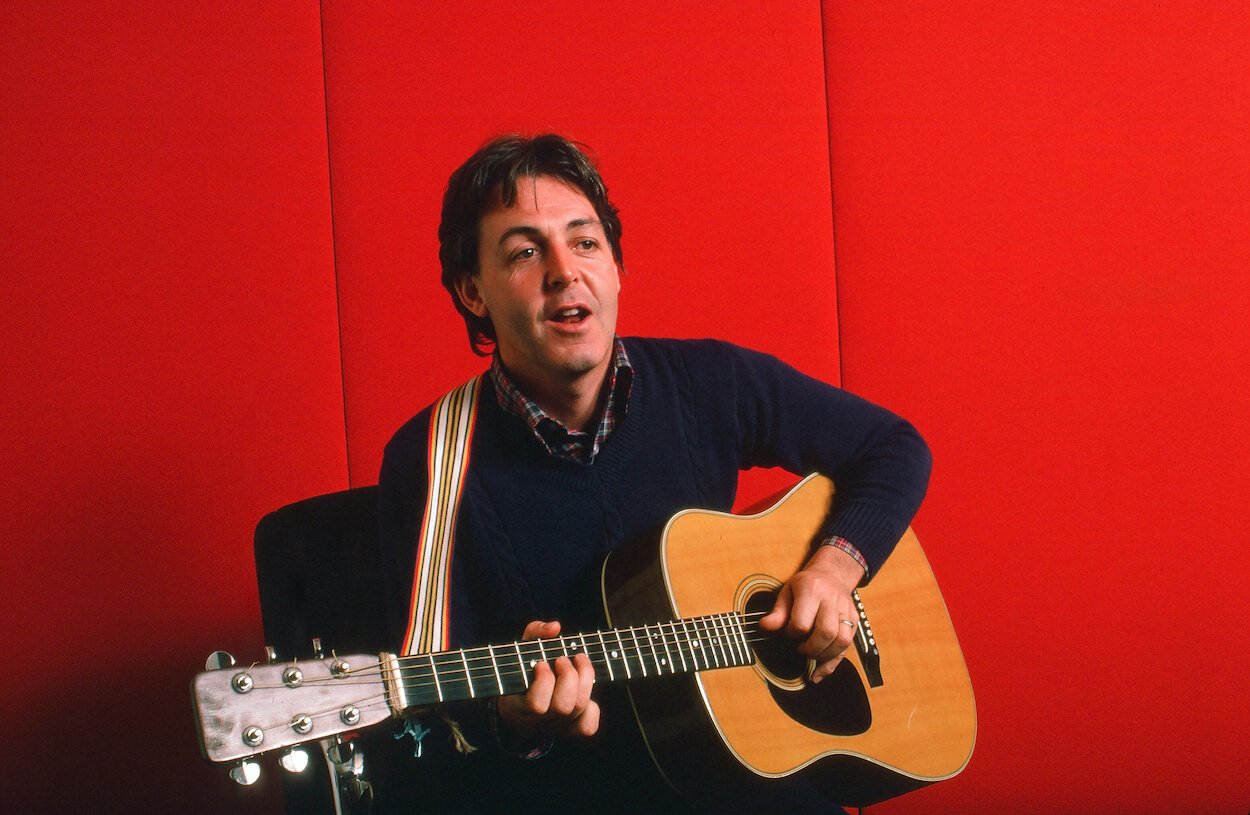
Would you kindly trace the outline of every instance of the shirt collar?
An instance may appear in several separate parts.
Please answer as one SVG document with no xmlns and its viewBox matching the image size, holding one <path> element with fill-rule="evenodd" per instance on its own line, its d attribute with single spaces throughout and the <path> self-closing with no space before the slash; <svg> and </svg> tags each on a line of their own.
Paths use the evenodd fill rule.
<svg viewBox="0 0 1250 815">
<path fill-rule="evenodd" d="M 496 400 L 500 408 L 524 421 L 549 454 L 589 464 L 598 453 L 601 445 L 625 416 L 634 372 L 620 338 L 614 340 L 613 359 L 604 388 L 605 397 L 600 418 L 593 433 L 567 427 L 547 413 L 519 389 L 503 365 L 497 350 L 494 354 L 488 374 L 494 386 Z"/>
</svg>

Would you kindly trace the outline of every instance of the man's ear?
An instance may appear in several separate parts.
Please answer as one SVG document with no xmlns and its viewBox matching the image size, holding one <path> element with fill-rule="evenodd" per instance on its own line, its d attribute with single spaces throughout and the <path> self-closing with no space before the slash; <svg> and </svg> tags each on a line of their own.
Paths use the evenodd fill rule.
<svg viewBox="0 0 1250 815">
<path fill-rule="evenodd" d="M 461 304 L 477 317 L 484 318 L 488 316 L 488 310 L 480 291 L 472 275 L 462 274 L 456 279 L 455 288 Z"/>
</svg>

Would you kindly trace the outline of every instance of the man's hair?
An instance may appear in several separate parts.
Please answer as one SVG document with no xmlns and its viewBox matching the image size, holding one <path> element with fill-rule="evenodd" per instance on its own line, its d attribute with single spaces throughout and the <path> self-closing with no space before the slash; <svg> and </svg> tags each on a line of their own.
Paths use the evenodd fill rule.
<svg viewBox="0 0 1250 815">
<path fill-rule="evenodd" d="M 473 276 L 479 273 L 480 222 L 485 212 L 499 199 L 507 207 L 515 206 L 520 180 L 550 177 L 563 182 L 582 193 L 592 205 L 604 231 L 616 263 L 623 268 L 621 244 L 621 223 L 599 173 L 580 145 L 554 133 L 533 136 L 505 135 L 488 141 L 451 175 L 444 198 L 439 229 L 441 280 L 465 321 L 471 346 L 478 355 L 489 355 L 495 343 L 495 330 L 489 317 L 477 317 L 462 304 L 456 290 L 456 283 L 463 276 Z"/>
</svg>

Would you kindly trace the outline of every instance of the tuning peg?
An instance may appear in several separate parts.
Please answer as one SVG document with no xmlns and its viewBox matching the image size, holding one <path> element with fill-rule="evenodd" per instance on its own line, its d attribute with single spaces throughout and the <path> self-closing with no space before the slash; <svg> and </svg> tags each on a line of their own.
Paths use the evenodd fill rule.
<svg viewBox="0 0 1250 815">
<path fill-rule="evenodd" d="M 275 648 L 271 645 L 266 645 L 265 647 L 266 661 L 271 664 L 277 660 L 277 656 Z"/>
<path fill-rule="evenodd" d="M 313 655 L 315 659 L 319 659 L 323 658 L 324 654 L 322 643 L 320 637 L 312 637 Z"/>
<path fill-rule="evenodd" d="M 305 770 L 309 762 L 309 756 L 307 752 L 300 748 L 290 748 L 282 753 L 279 759 L 279 764 L 287 771 L 291 773 L 300 773 Z"/>
<path fill-rule="evenodd" d="M 236 664 L 234 657 L 226 651 L 218 650 L 210 654 L 205 663 L 205 670 L 211 671 L 231 667 Z"/>
<path fill-rule="evenodd" d="M 343 766 L 352 761 L 355 752 L 355 748 L 353 743 L 349 741 L 345 742 L 340 738 L 336 736 L 326 751 L 329 758 L 336 765 Z"/>
<path fill-rule="evenodd" d="M 257 762 L 245 759 L 237 763 L 229 772 L 230 777 L 237 783 L 244 786 L 249 786 L 255 783 L 258 779 L 260 775 L 260 767 Z"/>
</svg>

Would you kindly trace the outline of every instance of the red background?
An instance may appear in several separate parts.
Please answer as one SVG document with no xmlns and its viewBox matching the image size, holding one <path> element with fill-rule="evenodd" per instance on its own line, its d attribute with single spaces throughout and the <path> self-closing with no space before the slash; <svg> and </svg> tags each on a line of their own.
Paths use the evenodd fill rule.
<svg viewBox="0 0 1250 815">
<path fill-rule="evenodd" d="M 0 326 L 4 642 L 10 661 L 3 706 L 12 737 L 2 776 L 20 811 L 219 811 L 272 807 L 273 775 L 244 791 L 198 760 L 185 684 L 214 647 L 254 659 L 261 646 L 249 533 L 264 511 L 304 496 L 374 481 L 382 443 L 401 420 L 479 367 L 437 279 L 434 230 L 445 176 L 485 137 L 504 130 L 567 132 L 594 147 L 625 222 L 624 332 L 723 337 L 767 350 L 913 418 L 935 449 L 934 481 L 916 526 L 944 589 L 977 688 L 978 750 L 964 775 L 871 811 L 1245 812 L 1250 803 L 1246 600 L 1250 425 L 1244 379 L 1250 282 L 1250 15 L 1241 4 L 1107 4 L 1097 9 L 972 1 L 927 7 L 887 3 L 584 4 L 484 2 L 457 12 L 356 3 L 164 4 L 15 3 L 0 16 L 0 265 L 5 318 Z M 777 477 L 749 479 L 743 497 L 758 497 Z"/>
</svg>

